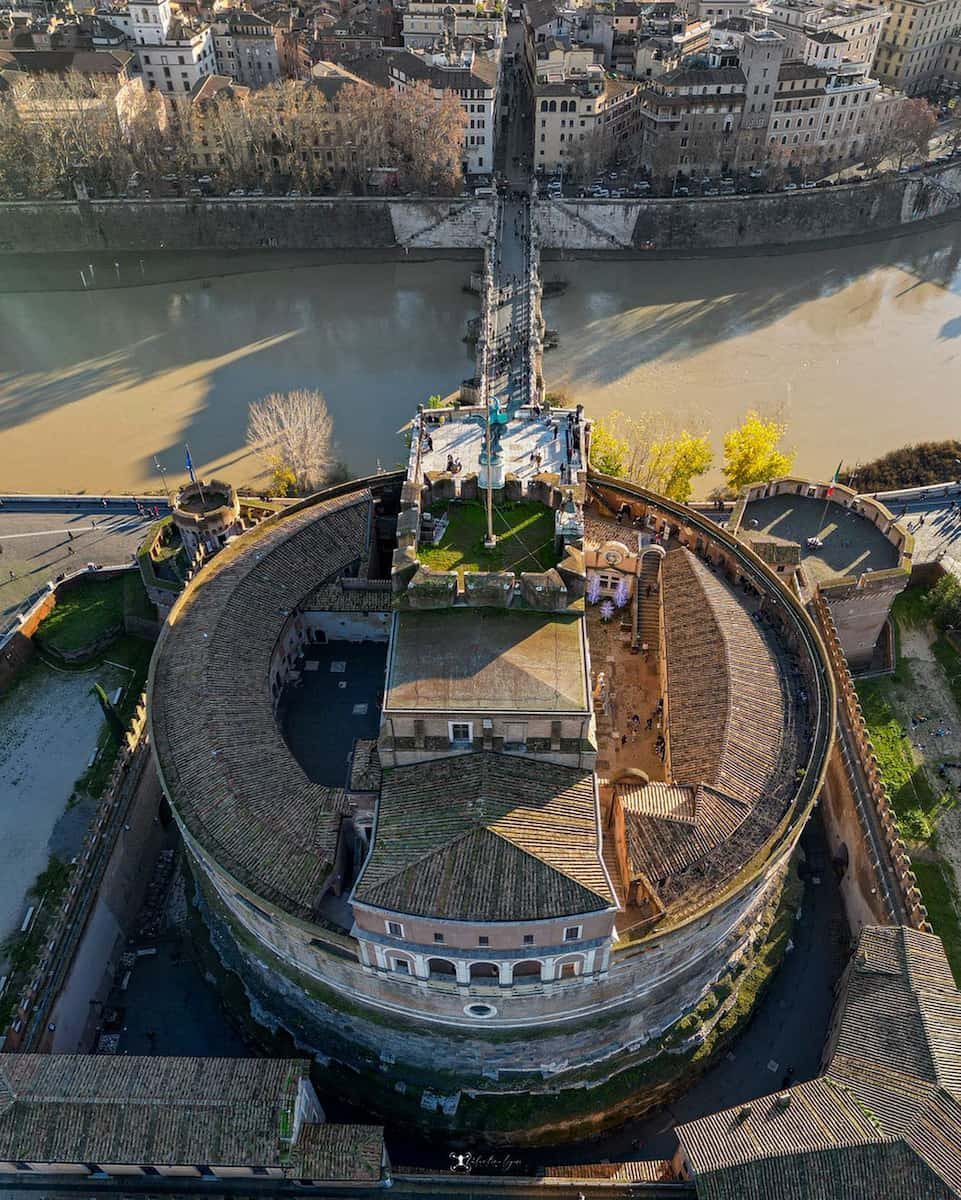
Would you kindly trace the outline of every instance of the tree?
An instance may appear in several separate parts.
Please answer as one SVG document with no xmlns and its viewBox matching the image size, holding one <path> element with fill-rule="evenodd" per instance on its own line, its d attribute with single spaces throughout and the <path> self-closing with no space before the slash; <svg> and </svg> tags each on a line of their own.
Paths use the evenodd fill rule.
<svg viewBox="0 0 961 1200">
<path fill-rule="evenodd" d="M 862 492 L 875 492 L 940 483 L 961 478 L 961 440 L 948 440 L 939 442 L 927 442 L 902 447 L 866 464 L 858 464 L 854 473 L 857 489 Z"/>
<path fill-rule="evenodd" d="M 787 426 L 774 420 L 764 421 L 756 411 L 749 411 L 741 426 L 726 433 L 723 444 L 725 457 L 723 472 L 730 488 L 736 492 L 746 485 L 754 482 L 769 481 L 790 472 L 794 459 L 793 453 L 786 453 L 777 448 Z"/>
<path fill-rule="evenodd" d="M 272 393 L 250 405 L 246 440 L 248 445 L 263 457 L 271 471 L 277 494 L 307 494 L 324 482 L 334 462 L 332 436 L 333 422 L 321 393 L 310 389 L 298 389 L 287 393 Z"/>
<path fill-rule="evenodd" d="M 590 448 L 590 466 L 599 473 L 620 478 L 625 477 L 625 465 L 630 453 L 630 447 L 626 439 L 619 437 L 602 421 L 595 421 L 591 429 Z"/>
<path fill-rule="evenodd" d="M 712 464 L 713 456 L 707 436 L 693 434 L 683 429 L 677 436 L 652 445 L 649 452 L 655 481 L 650 485 L 664 496 L 685 503 L 690 500 L 693 490 L 692 480 L 706 473 Z"/>
<path fill-rule="evenodd" d="M 927 605 L 936 626 L 942 630 L 961 626 L 961 586 L 952 574 L 944 574 L 927 596 Z"/>
<path fill-rule="evenodd" d="M 615 409 L 607 417 L 594 421 L 592 431 L 591 464 L 597 471 L 633 481 L 676 500 L 687 501 L 692 493 L 692 480 L 708 471 L 713 458 L 706 434 L 693 434 L 685 429 L 678 430 L 676 417 L 655 412 L 643 412 L 633 418 Z"/>
<path fill-rule="evenodd" d="M 886 159 L 892 159 L 899 171 L 908 159 L 926 159 L 931 137 L 935 128 L 937 119 L 935 110 L 925 100 L 905 98 L 888 103 L 881 112 L 886 122 L 867 139 L 862 159 L 869 165 L 876 166 Z"/>
</svg>

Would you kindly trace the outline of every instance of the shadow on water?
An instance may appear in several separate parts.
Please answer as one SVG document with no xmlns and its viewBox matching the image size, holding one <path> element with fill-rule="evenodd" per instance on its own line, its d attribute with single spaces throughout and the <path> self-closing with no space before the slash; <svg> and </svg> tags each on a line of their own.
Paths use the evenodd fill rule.
<svg viewBox="0 0 961 1200">
<path fill-rule="evenodd" d="M 0 296 L 0 431 L 12 429 L 65 407 L 109 393 L 110 414 L 135 427 L 131 437 L 144 476 L 150 476 L 154 452 L 182 460 L 181 442 L 189 441 L 197 464 L 233 454 L 243 458 L 248 403 L 267 393 L 312 385 L 323 392 L 334 417 L 340 453 L 361 471 L 374 466 L 374 457 L 387 457 L 386 468 L 404 453 L 395 432 L 418 402 L 434 391 L 447 391 L 471 373 L 472 362 L 460 337 L 476 302 L 462 291 L 470 267 L 466 263 L 327 266 L 87 293 L 40 293 Z M 139 413 L 129 407 L 137 404 L 145 421 L 163 426 L 167 440 L 136 446 Z"/>
<path fill-rule="evenodd" d="M 547 324 L 562 326 L 563 359 L 575 364 L 580 384 L 607 385 L 656 360 L 679 361 L 726 340 L 762 330 L 807 304 L 838 294 L 869 276 L 869 296 L 846 312 L 849 329 L 869 322 L 889 297 L 890 281 L 884 270 L 894 268 L 913 276 L 912 290 L 928 284 L 952 293 L 961 290 L 961 237 L 956 230 L 939 229 L 913 239 L 761 258 L 604 263 L 578 261 L 552 262 L 546 272 L 566 278 L 573 286 L 561 297 L 544 301 Z M 579 279 L 593 278 L 591 288 L 578 287 Z"/>
</svg>

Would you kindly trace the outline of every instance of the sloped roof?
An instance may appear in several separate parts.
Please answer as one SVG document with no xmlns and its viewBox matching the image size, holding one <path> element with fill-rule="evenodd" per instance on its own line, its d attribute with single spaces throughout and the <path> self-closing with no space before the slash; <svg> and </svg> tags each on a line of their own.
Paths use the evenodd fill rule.
<svg viewBox="0 0 961 1200">
<path fill-rule="evenodd" d="M 297 1177 L 321 1180 L 377 1183 L 381 1180 L 384 1149 L 383 1128 L 378 1126 L 333 1124 L 303 1124 L 293 1152 L 294 1167 L 291 1173 Z"/>
<path fill-rule="evenodd" d="M 666 905 L 737 871 L 777 825 L 793 792 L 793 765 L 800 748 L 796 735 L 790 735 L 783 669 L 760 626 L 727 584 L 688 549 L 670 551 L 661 563 L 667 705 L 666 728 L 669 750 L 670 781 L 642 786 L 615 785 L 624 815 L 628 867 L 632 879 L 645 878 Z"/>
<path fill-rule="evenodd" d="M 351 899 L 359 903 L 411 915 L 470 921 L 536 920 L 615 908 L 616 902 L 602 859 L 592 772 L 491 752 L 479 752 L 398 768 L 384 774 L 374 842 Z"/>
<path fill-rule="evenodd" d="M 743 804 L 752 805 L 765 792 L 776 772 L 785 738 L 786 702 L 779 665 L 757 622 L 727 585 L 690 551 L 680 548 L 666 554 L 661 567 L 661 585 L 664 594 L 665 656 L 669 710 L 668 721 L 671 769 L 675 782 L 693 785 L 704 783 Z"/>
<path fill-rule="evenodd" d="M 281 1127 L 293 1118 L 298 1081 L 308 1073 L 307 1061 L 291 1060 L 12 1054 L 0 1056 L 0 1159 L 45 1162 L 79 1162 L 235 1165 L 280 1165 L 282 1158 Z"/>
<path fill-rule="evenodd" d="M 346 802 L 342 791 L 311 783 L 287 745 L 275 719 L 269 681 L 271 656 L 289 617 L 318 584 L 334 578 L 365 553 L 371 493 L 361 490 L 284 512 L 249 531 L 213 558 L 182 596 L 163 631 L 153 662 L 148 708 L 154 749 L 172 802 L 192 834 L 223 867 L 258 894 L 298 916 L 309 917 L 333 861 Z"/>
<path fill-rule="evenodd" d="M 939 938 L 907 928 L 867 927 L 862 932 L 841 993 L 837 1037 L 825 1075 L 782 1092 L 681 1126 L 677 1134 L 696 1176 L 699 1200 L 944 1200 L 961 1196 L 961 1001 Z"/>
</svg>

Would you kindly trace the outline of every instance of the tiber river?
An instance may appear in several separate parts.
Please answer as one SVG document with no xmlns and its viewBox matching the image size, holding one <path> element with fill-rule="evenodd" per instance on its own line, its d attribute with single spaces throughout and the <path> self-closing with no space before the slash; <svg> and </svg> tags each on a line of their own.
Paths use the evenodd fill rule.
<svg viewBox="0 0 961 1200">
<path fill-rule="evenodd" d="M 54 290 L 77 285 L 75 266 L 0 267 L 0 491 L 157 489 L 156 454 L 175 484 L 183 475 L 183 443 L 189 441 L 195 463 L 240 483 L 256 481 L 259 467 L 243 444 L 248 404 L 268 392 L 306 386 L 321 389 L 334 416 L 338 453 L 356 475 L 397 465 L 404 454 L 400 430 L 420 400 L 453 390 L 473 369 L 462 335 L 477 302 L 463 290 L 469 265 L 450 262 L 305 266 L 305 255 L 262 254 L 255 256 L 167 256 L 139 266 L 127 257 L 117 269 L 130 288 L 106 288 L 114 264 L 98 261 L 96 290 Z M 850 465 L 911 441 L 959 436 L 961 424 L 961 226 L 954 224 L 892 241 L 798 254 L 711 260 L 547 263 L 545 279 L 565 278 L 568 291 L 544 304 L 547 324 L 560 332 L 560 346 L 544 361 L 547 384 L 586 404 L 589 413 L 666 411 L 710 432 L 719 455 L 723 434 L 752 406 L 786 419 L 798 471 L 826 478 L 841 460 Z M 703 482 L 703 491 L 720 479 L 716 469 Z"/>
</svg>

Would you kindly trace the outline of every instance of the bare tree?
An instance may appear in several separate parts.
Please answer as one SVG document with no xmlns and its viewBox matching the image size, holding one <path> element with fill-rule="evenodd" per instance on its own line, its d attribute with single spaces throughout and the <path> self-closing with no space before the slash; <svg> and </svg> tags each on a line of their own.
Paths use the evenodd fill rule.
<svg viewBox="0 0 961 1200">
<path fill-rule="evenodd" d="M 322 484 L 334 464 L 332 434 L 333 422 L 321 393 L 311 389 L 299 389 L 286 393 L 272 393 L 250 405 L 246 439 L 249 446 L 263 457 L 272 474 L 274 486 L 278 493 L 306 494 Z"/>
</svg>

